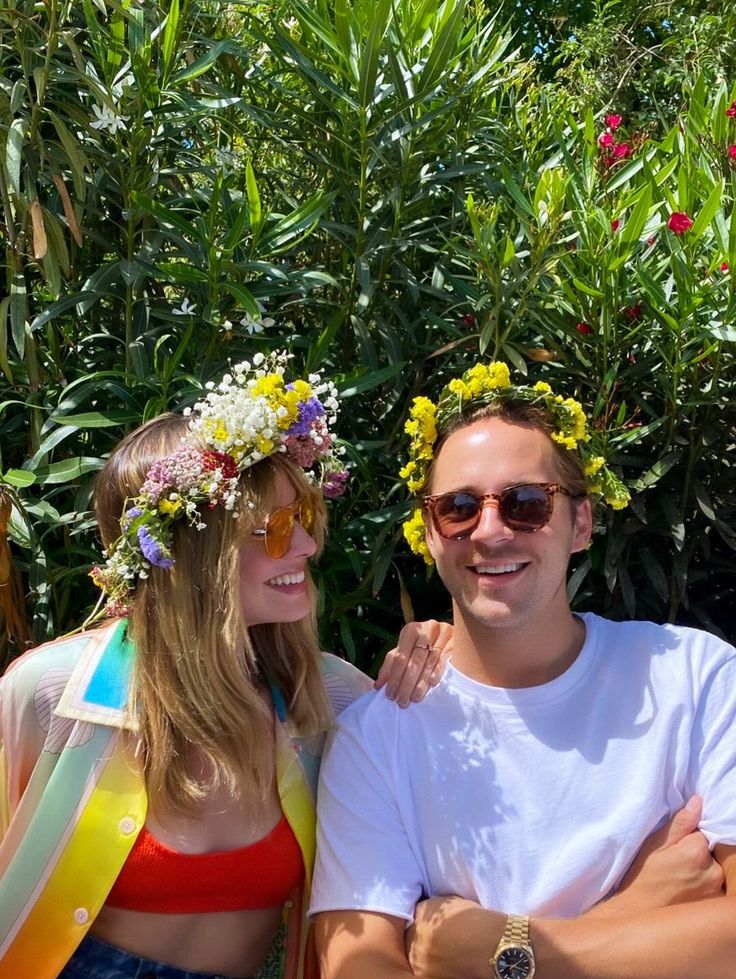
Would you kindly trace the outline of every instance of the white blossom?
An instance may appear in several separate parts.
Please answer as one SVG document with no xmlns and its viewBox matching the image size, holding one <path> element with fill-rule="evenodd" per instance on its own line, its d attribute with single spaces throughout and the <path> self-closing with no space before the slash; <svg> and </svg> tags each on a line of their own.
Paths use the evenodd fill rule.
<svg viewBox="0 0 736 979">
<path fill-rule="evenodd" d="M 116 114 L 108 105 L 99 106 L 97 103 L 92 106 L 96 120 L 90 123 L 91 127 L 98 130 L 107 130 L 113 135 L 119 130 L 125 130 L 129 116 L 124 116 Z"/>
<path fill-rule="evenodd" d="M 196 309 L 196 304 L 192 304 L 186 296 L 182 301 L 181 307 L 177 308 L 173 306 L 170 311 L 175 315 L 193 315 Z"/>
</svg>

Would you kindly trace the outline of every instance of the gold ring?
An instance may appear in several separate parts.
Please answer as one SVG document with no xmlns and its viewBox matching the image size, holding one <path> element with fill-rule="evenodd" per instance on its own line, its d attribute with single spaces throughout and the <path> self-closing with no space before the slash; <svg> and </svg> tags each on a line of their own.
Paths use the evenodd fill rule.
<svg viewBox="0 0 736 979">
<path fill-rule="evenodd" d="M 430 650 L 433 648 L 431 644 L 424 642 L 416 642 L 412 648 L 417 648 L 426 650 Z"/>
</svg>

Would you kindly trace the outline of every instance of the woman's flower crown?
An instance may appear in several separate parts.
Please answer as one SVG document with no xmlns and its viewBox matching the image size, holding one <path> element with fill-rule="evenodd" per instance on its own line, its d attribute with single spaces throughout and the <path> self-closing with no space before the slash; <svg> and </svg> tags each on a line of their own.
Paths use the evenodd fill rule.
<svg viewBox="0 0 736 979">
<path fill-rule="evenodd" d="M 183 413 L 190 417 L 189 430 L 180 449 L 153 463 L 137 496 L 128 503 L 121 519 L 121 536 L 107 549 L 107 563 L 92 570 L 92 579 L 108 596 L 107 612 L 118 615 L 127 603 L 138 580 L 146 578 L 153 566 L 169 570 L 176 563 L 172 550 L 173 523 L 183 518 L 199 530 L 206 528 L 198 508 L 200 504 L 233 510 L 240 494 L 239 477 L 245 470 L 272 454 L 282 452 L 322 486 L 324 495 L 331 498 L 343 494 L 347 480 L 330 427 L 335 424 L 338 407 L 337 389 L 331 382 L 322 381 L 320 374 L 311 374 L 307 380 L 285 380 L 286 353 L 278 352 L 266 357 L 259 353 L 252 360 L 239 363 L 218 384 L 208 383 L 205 398 Z"/>
<path fill-rule="evenodd" d="M 477 363 L 463 374 L 461 378 L 451 380 L 442 390 L 436 404 L 426 397 L 414 398 L 405 430 L 411 438 L 408 462 L 399 472 L 412 494 L 419 494 L 425 486 L 438 434 L 445 431 L 452 421 L 477 408 L 506 398 L 541 405 L 549 414 L 558 428 L 551 435 L 552 440 L 579 455 L 587 481 L 587 493 L 600 497 L 615 509 L 625 508 L 631 496 L 619 478 L 608 468 L 598 445 L 598 439 L 588 426 L 586 415 L 578 402 L 554 393 L 549 384 L 540 381 L 532 385 L 514 385 L 511 381 L 508 367 L 501 361 L 487 364 Z M 423 557 L 427 564 L 434 564 L 426 544 L 424 520 L 421 509 L 417 508 L 403 525 L 404 535 L 414 553 Z"/>
</svg>

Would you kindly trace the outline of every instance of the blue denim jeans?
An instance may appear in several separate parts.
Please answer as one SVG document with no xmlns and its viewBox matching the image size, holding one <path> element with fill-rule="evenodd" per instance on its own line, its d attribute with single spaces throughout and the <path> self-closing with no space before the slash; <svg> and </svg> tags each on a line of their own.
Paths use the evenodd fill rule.
<svg viewBox="0 0 736 979">
<path fill-rule="evenodd" d="M 58 979 L 227 979 L 221 975 L 184 970 L 152 960 L 141 958 L 87 935 L 83 940 L 72 957 L 59 975 Z"/>
</svg>

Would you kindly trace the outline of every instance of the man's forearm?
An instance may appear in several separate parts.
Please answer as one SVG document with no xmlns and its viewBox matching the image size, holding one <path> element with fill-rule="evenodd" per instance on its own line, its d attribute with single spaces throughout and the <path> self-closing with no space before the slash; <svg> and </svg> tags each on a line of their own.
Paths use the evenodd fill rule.
<svg viewBox="0 0 736 979">
<path fill-rule="evenodd" d="M 536 979 L 664 979 L 733 979 L 736 959 L 736 898 L 725 897 L 655 909 L 628 918 L 593 914 L 569 920 L 532 919 L 531 934 L 537 965 Z M 428 945 L 412 951 L 412 963 L 416 976 L 437 979 L 489 979 L 491 971 L 490 961 L 506 922 L 505 915 L 462 901 L 453 906 L 434 909 L 437 941 L 430 953 Z"/>
</svg>

